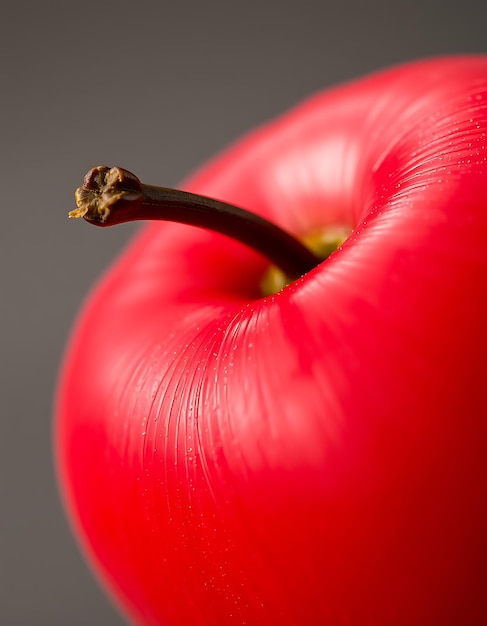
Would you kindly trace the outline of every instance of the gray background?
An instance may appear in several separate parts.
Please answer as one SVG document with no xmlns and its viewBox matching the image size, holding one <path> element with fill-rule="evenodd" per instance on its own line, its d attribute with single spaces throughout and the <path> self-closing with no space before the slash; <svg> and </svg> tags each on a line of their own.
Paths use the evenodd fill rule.
<svg viewBox="0 0 487 626">
<path fill-rule="evenodd" d="M 202 162 L 250 128 L 275 116 L 316 90 L 397 62 L 442 53 L 487 51 L 486 0 L 349 1 L 263 0 L 259 2 L 202 1 L 92 3 L 88 0 L 82 3 L 4 3 L 0 18 L 0 106 L 1 279 L 0 319 L 1 363 L 0 392 L 0 625 L 113 625 L 125 623 L 98 588 L 77 549 L 62 512 L 52 464 L 52 397 L 62 352 L 74 315 L 95 279 L 136 230 L 132 225 L 103 231 L 66 219 L 66 212 L 73 207 L 73 191 L 89 168 L 97 164 L 121 165 L 139 174 L 148 183 L 174 185 Z"/>
</svg>

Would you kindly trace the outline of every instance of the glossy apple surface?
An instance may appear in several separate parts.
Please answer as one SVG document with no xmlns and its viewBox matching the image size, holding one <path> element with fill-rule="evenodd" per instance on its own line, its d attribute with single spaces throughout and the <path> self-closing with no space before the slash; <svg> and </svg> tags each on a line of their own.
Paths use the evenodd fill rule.
<svg viewBox="0 0 487 626">
<path fill-rule="evenodd" d="M 254 210 L 301 237 L 325 227 L 345 226 L 351 233 L 344 245 L 313 271 L 275 295 L 261 299 L 258 285 L 268 263 L 255 252 L 225 237 L 193 227 L 156 223 L 145 228 L 92 292 L 75 327 L 64 364 L 57 397 L 56 447 L 61 488 L 76 534 L 102 583 L 134 623 L 178 625 L 317 625 L 388 626 L 477 625 L 487 622 L 486 572 L 487 264 L 487 56 L 432 59 L 388 70 L 315 96 L 274 122 L 250 134 L 192 178 L 185 188 Z"/>
</svg>

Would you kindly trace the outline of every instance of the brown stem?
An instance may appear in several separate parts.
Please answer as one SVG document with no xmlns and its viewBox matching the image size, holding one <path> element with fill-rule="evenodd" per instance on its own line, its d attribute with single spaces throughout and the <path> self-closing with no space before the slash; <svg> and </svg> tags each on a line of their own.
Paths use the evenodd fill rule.
<svg viewBox="0 0 487 626">
<path fill-rule="evenodd" d="M 322 260 L 316 256 L 304 245 L 291 235 L 274 224 L 253 213 L 218 200 L 178 190 L 142 184 L 136 176 L 128 171 L 118 167 L 109 168 L 104 166 L 99 166 L 86 173 L 82 187 L 78 188 L 75 195 L 78 208 L 69 213 L 69 217 L 82 217 L 88 222 L 103 227 L 138 220 L 159 220 L 172 221 L 205 228 L 227 235 L 247 245 L 260 252 L 292 279 L 298 278 L 319 264 Z"/>
</svg>

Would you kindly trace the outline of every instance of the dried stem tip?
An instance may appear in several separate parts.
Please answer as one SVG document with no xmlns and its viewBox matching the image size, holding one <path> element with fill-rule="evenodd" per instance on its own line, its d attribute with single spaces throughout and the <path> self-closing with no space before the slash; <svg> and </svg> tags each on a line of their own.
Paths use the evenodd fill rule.
<svg viewBox="0 0 487 626">
<path fill-rule="evenodd" d="M 105 166 L 99 166 L 90 170 L 84 177 L 83 186 L 78 188 L 75 193 L 77 208 L 69 213 L 69 218 L 84 218 L 88 221 L 94 223 L 105 224 L 109 218 L 112 207 L 117 203 L 117 211 L 123 210 L 124 205 L 130 206 L 132 210 L 143 202 L 143 190 L 142 185 L 138 178 L 128 171 L 118 167 L 109 168 Z"/>
</svg>

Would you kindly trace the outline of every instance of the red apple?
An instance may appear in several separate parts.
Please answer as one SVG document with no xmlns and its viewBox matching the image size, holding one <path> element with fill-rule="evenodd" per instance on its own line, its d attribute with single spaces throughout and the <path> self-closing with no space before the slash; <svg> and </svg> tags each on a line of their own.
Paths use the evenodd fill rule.
<svg viewBox="0 0 487 626">
<path fill-rule="evenodd" d="M 143 231 L 93 291 L 74 329 L 62 373 L 57 398 L 56 448 L 61 487 L 76 534 L 102 583 L 134 623 L 178 625 L 476 626 L 487 623 L 486 563 L 487 285 L 487 55 L 432 59 L 400 66 L 318 95 L 236 144 L 189 181 L 185 188 L 253 210 L 301 238 L 320 230 L 347 228 L 351 235 L 328 259 L 278 293 L 262 298 L 258 286 L 269 264 L 260 254 L 226 236 L 191 226 L 155 223 Z"/>
</svg>

